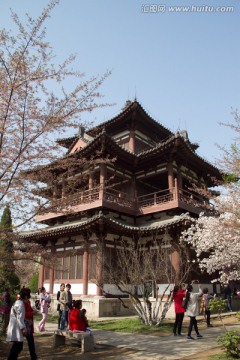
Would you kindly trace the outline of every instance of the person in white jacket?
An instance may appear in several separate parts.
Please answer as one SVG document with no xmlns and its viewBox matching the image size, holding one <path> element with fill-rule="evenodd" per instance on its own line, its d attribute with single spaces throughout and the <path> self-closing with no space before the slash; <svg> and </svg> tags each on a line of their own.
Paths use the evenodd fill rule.
<svg viewBox="0 0 240 360">
<path fill-rule="evenodd" d="M 188 303 L 186 311 L 186 315 L 190 317 L 190 321 L 188 331 L 187 339 L 189 339 L 194 340 L 194 339 L 191 335 L 191 333 L 194 326 L 195 333 L 196 331 L 197 338 L 202 338 L 202 335 L 199 334 L 197 323 L 196 316 L 199 315 L 199 297 L 201 297 L 203 292 L 202 293 L 201 284 L 198 285 L 199 289 L 200 290 L 196 293 L 192 293 L 193 288 L 192 284 L 187 286 L 187 291 L 186 296 L 188 300 Z"/>
<path fill-rule="evenodd" d="M 24 302 L 27 298 L 27 293 L 25 289 L 21 289 L 19 294 L 19 298 L 14 304 L 11 309 L 9 323 L 8 325 L 6 341 L 13 342 L 11 349 L 8 356 L 7 360 L 16 360 L 23 348 L 23 336 L 27 334 L 26 326 L 24 321 L 25 319 L 25 309 Z"/>
</svg>

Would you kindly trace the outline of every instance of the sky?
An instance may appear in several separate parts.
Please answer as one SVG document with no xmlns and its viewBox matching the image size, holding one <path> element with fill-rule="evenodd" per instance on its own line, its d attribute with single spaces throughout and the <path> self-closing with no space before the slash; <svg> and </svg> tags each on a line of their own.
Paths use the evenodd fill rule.
<svg viewBox="0 0 240 360">
<path fill-rule="evenodd" d="M 53 47 L 57 63 L 62 61 L 72 53 L 77 54 L 76 69 L 86 74 L 86 79 L 109 70 L 113 73 L 106 79 L 100 91 L 104 95 L 103 102 L 115 105 L 81 115 L 83 120 L 92 121 L 96 124 L 109 120 L 120 112 L 127 100 L 137 99 L 150 116 L 173 132 L 187 129 L 190 141 L 199 143 L 198 154 L 212 163 L 221 158 L 221 152 L 217 145 L 229 147 L 235 134 L 228 127 L 218 125 L 222 122 L 231 122 L 233 118 L 232 112 L 240 107 L 240 48 L 238 43 L 240 31 L 240 0 L 160 0 L 155 2 L 146 0 L 61 0 L 52 12 L 51 18 L 47 22 L 47 39 Z M 26 12 L 33 17 L 37 17 L 49 2 L 44 0 L 0 0 L 0 23 L 2 28 L 13 29 L 10 11 L 10 7 L 23 20 Z"/>
</svg>

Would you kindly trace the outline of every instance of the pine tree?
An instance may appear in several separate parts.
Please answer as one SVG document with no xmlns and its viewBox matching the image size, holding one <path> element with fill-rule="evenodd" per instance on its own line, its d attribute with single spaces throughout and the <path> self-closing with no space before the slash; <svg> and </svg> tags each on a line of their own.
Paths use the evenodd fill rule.
<svg viewBox="0 0 240 360">
<path fill-rule="evenodd" d="M 14 252 L 13 243 L 11 239 L 11 235 L 13 226 L 12 225 L 12 221 L 11 212 L 9 206 L 7 205 L 4 210 L 1 218 L 0 225 L 0 255 L 2 260 L 0 266 L 0 288 L 3 292 L 5 288 L 9 286 L 13 289 L 19 287 L 19 279 L 15 273 L 15 268 L 13 260 L 13 254 Z"/>
</svg>

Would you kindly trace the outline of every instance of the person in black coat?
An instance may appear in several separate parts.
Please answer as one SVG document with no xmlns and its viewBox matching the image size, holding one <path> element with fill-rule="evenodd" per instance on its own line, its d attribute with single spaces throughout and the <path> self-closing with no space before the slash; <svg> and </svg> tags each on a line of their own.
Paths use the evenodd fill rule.
<svg viewBox="0 0 240 360">
<path fill-rule="evenodd" d="M 58 320 L 58 329 L 60 329 L 60 326 L 62 314 L 62 310 L 60 308 L 60 303 L 59 301 L 61 293 L 62 292 L 65 290 L 65 285 L 63 282 L 60 286 L 60 290 L 57 293 L 57 299 L 58 303 L 57 306 L 57 310 L 59 315 Z"/>
</svg>

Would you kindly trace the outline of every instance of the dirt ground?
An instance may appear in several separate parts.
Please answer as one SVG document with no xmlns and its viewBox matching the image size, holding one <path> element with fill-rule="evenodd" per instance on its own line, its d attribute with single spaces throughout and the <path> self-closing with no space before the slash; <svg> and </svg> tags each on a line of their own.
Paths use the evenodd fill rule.
<svg viewBox="0 0 240 360">
<path fill-rule="evenodd" d="M 130 349 L 109 347 L 97 345 L 93 352 L 82 354 L 78 346 L 74 346 L 73 344 L 68 344 L 63 347 L 61 346 L 57 348 L 52 349 L 52 336 L 45 335 L 43 336 L 36 336 L 35 339 L 36 348 L 39 359 L 44 360 L 66 360 L 70 359 L 91 360 L 105 360 L 106 358 L 110 360 L 151 360 L 148 356 L 145 357 L 137 351 Z M 195 356 L 185 357 L 185 360 L 207 360 L 208 356 L 212 355 L 219 354 L 221 348 L 217 348 L 208 351 L 200 352 Z M 10 348 L 10 344 L 4 345 L 3 350 L 1 345 L 0 356 L 0 360 L 6 360 Z M 28 349 L 25 342 L 23 350 L 18 358 L 20 360 L 25 360 L 29 359 L 29 354 Z"/>
<path fill-rule="evenodd" d="M 71 343 L 67 340 L 66 346 L 61 346 L 57 348 L 52 348 L 53 336 L 46 334 L 35 334 L 35 341 L 37 353 L 39 357 L 39 360 L 68 360 L 72 359 L 89 360 L 105 360 L 106 358 L 110 360 L 154 360 L 144 356 L 143 354 L 133 349 L 121 348 L 117 348 L 109 346 L 97 345 L 93 352 L 82 354 L 77 344 Z M 210 355 L 219 354 L 223 352 L 219 346 L 203 352 L 198 352 L 198 354 L 187 357 L 183 360 L 208 360 Z M 3 341 L 0 344 L 0 360 L 6 360 L 11 345 Z M 24 348 L 19 357 L 17 358 L 20 360 L 25 360 L 29 359 L 29 354 L 27 344 L 24 342 Z M 235 316 L 234 316 L 223 319 L 225 324 L 235 324 L 237 321 Z M 216 319 L 212 322 L 214 326 L 221 326 L 220 321 Z M 206 323 L 199 323 L 199 328 L 206 327 Z"/>
</svg>

